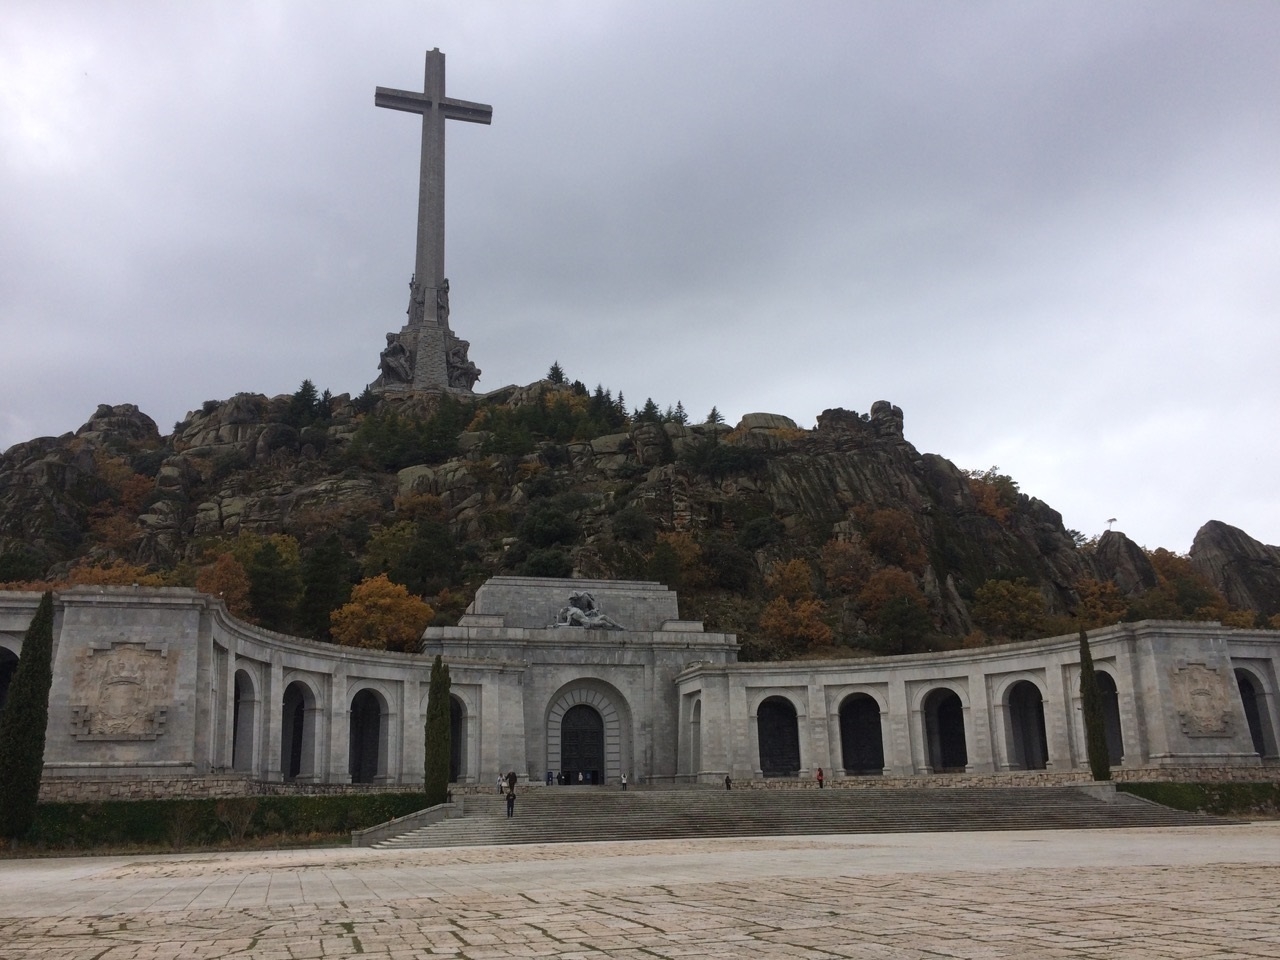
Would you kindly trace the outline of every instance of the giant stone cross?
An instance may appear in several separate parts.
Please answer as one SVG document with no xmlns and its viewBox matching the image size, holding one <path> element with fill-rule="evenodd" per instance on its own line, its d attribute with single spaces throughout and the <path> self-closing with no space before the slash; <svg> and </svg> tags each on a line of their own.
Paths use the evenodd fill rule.
<svg viewBox="0 0 1280 960">
<path fill-rule="evenodd" d="M 445 97 L 445 56 L 436 48 L 426 54 L 424 89 L 422 93 L 378 87 L 375 92 L 375 106 L 422 114 L 422 137 L 415 270 L 410 286 L 409 320 L 399 334 L 389 334 L 380 361 L 381 374 L 372 387 L 384 393 L 443 389 L 469 393 L 481 371 L 467 357 L 468 342 L 455 337 L 449 326 L 449 285 L 444 273 L 445 120 L 451 119 L 490 124 L 493 109 L 487 105 Z"/>
</svg>

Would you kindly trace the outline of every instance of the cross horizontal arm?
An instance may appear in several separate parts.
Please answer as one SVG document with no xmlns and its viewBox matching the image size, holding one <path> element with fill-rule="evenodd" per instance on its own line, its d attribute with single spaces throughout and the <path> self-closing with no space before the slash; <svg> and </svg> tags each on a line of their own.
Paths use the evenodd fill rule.
<svg viewBox="0 0 1280 960">
<path fill-rule="evenodd" d="M 431 98 L 422 93 L 377 87 L 375 91 L 375 106 L 421 114 L 432 108 L 434 102 Z M 442 98 L 439 102 L 443 114 L 448 118 L 490 125 L 492 117 L 492 106 L 450 98 Z"/>
</svg>

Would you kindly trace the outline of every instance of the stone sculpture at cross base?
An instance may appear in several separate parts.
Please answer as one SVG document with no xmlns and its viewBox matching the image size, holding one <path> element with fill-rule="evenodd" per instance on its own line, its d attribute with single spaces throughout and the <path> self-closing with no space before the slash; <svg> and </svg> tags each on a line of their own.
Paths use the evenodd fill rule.
<svg viewBox="0 0 1280 960">
<path fill-rule="evenodd" d="M 369 386 L 377 393 L 449 392 L 470 395 L 482 371 L 468 358 L 469 342 L 455 336 L 449 324 L 449 282 L 444 276 L 444 136 L 446 119 L 490 124 L 493 109 L 487 105 L 445 97 L 445 56 L 437 49 L 427 52 L 423 92 L 376 88 L 374 105 L 422 115 L 422 137 L 415 270 L 411 279 L 407 322 L 399 333 L 387 334 L 387 345 L 380 355 L 378 378 Z"/>
</svg>

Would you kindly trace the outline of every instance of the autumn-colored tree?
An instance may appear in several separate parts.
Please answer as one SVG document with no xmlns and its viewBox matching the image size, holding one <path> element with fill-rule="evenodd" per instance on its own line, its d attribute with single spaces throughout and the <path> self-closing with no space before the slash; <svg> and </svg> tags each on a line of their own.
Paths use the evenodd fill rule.
<svg viewBox="0 0 1280 960">
<path fill-rule="evenodd" d="M 1194 570 L 1189 557 L 1161 548 L 1148 552 L 1148 557 L 1157 573 L 1159 584 L 1136 599 L 1131 604 L 1133 619 L 1162 619 L 1211 621 L 1220 620 L 1230 609 L 1226 600 L 1209 580 Z"/>
<path fill-rule="evenodd" d="M 976 470 L 965 471 L 970 491 L 974 498 L 979 512 L 991 517 L 1003 525 L 1008 523 L 1013 509 L 1016 507 L 1019 493 L 1018 485 L 1010 476 L 999 473 L 998 467 L 994 466 L 984 471 Z"/>
<path fill-rule="evenodd" d="M 776 565 L 766 578 L 765 584 L 769 592 L 792 603 L 812 599 L 814 595 L 812 580 L 813 572 L 809 564 L 801 559 L 795 559 Z"/>
<path fill-rule="evenodd" d="M 1091 578 L 1083 578 L 1075 584 L 1076 591 L 1080 598 L 1080 603 L 1076 612 L 1076 616 L 1081 625 L 1088 629 L 1117 623 L 1123 619 L 1128 607 L 1128 601 L 1120 592 L 1116 584 L 1111 581 L 1101 581 Z"/>
<path fill-rule="evenodd" d="M 903 511 L 891 508 L 883 508 L 862 514 L 866 543 L 871 552 L 888 564 L 899 567 L 916 574 L 922 573 L 928 561 L 919 533 L 910 515 Z"/>
<path fill-rule="evenodd" d="M 195 586 L 200 592 L 221 598 L 231 614 L 241 619 L 249 620 L 251 616 L 249 604 L 250 578 L 241 564 L 230 551 L 217 554 L 213 562 L 200 567 L 197 573 Z"/>
<path fill-rule="evenodd" d="M 384 573 L 358 584 L 353 588 L 350 601 L 331 615 L 331 632 L 334 640 L 343 645 L 372 649 L 382 649 L 410 652 L 417 651 L 422 633 L 434 616 L 433 608 L 420 598 L 411 595 L 406 588 L 389 580 Z"/>
<path fill-rule="evenodd" d="M 866 583 L 874 570 L 874 562 L 869 552 L 860 540 L 849 540 L 831 539 L 823 547 L 820 554 L 820 564 L 828 590 L 847 595 L 856 594 Z"/>
<path fill-rule="evenodd" d="M 69 570 L 63 582 L 64 586 L 90 585 L 147 586 L 164 586 L 164 578 L 161 574 L 149 573 L 146 567 L 116 560 L 101 564 L 79 563 Z"/>
<path fill-rule="evenodd" d="M 708 572 L 702 562 L 702 550 L 698 543 L 687 533 L 680 531 L 658 533 L 657 540 L 659 545 L 665 544 L 671 551 L 680 570 L 679 580 L 686 589 L 696 589 L 706 582 Z"/>
<path fill-rule="evenodd" d="M 911 574 L 898 567 L 890 566 L 881 569 L 873 573 L 857 596 L 858 602 L 865 618 L 873 622 L 878 616 L 883 607 L 896 597 L 905 597 L 923 608 L 927 608 L 927 601 Z"/>
<path fill-rule="evenodd" d="M 1023 577 L 1015 580 L 988 580 L 976 590 L 971 611 L 974 621 L 989 632 L 1014 641 L 1025 639 L 1043 629 L 1047 609 L 1043 595 Z"/>
<path fill-rule="evenodd" d="M 789 648 L 819 647 L 830 643 L 833 635 L 831 628 L 824 620 L 826 609 L 821 601 L 813 599 L 790 601 L 780 595 L 766 605 L 759 618 L 759 630 Z"/>
</svg>

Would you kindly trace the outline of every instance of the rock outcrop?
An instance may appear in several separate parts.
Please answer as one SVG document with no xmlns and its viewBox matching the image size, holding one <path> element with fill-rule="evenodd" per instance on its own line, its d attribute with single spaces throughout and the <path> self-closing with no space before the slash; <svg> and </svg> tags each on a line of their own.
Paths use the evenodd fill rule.
<svg viewBox="0 0 1280 960">
<path fill-rule="evenodd" d="M 1121 532 L 1109 530 L 1101 534 L 1094 552 L 1093 561 L 1099 579 L 1112 581 L 1123 595 L 1135 596 L 1156 586 L 1158 582 L 1157 574 L 1146 554 L 1141 548 Z"/>
<path fill-rule="evenodd" d="M 1268 617 L 1280 614 L 1280 547 L 1262 544 L 1241 530 L 1220 521 L 1212 520 L 1201 527 L 1196 535 L 1190 551 L 1191 562 L 1195 570 L 1210 580 L 1234 607 L 1253 609 Z"/>
</svg>

